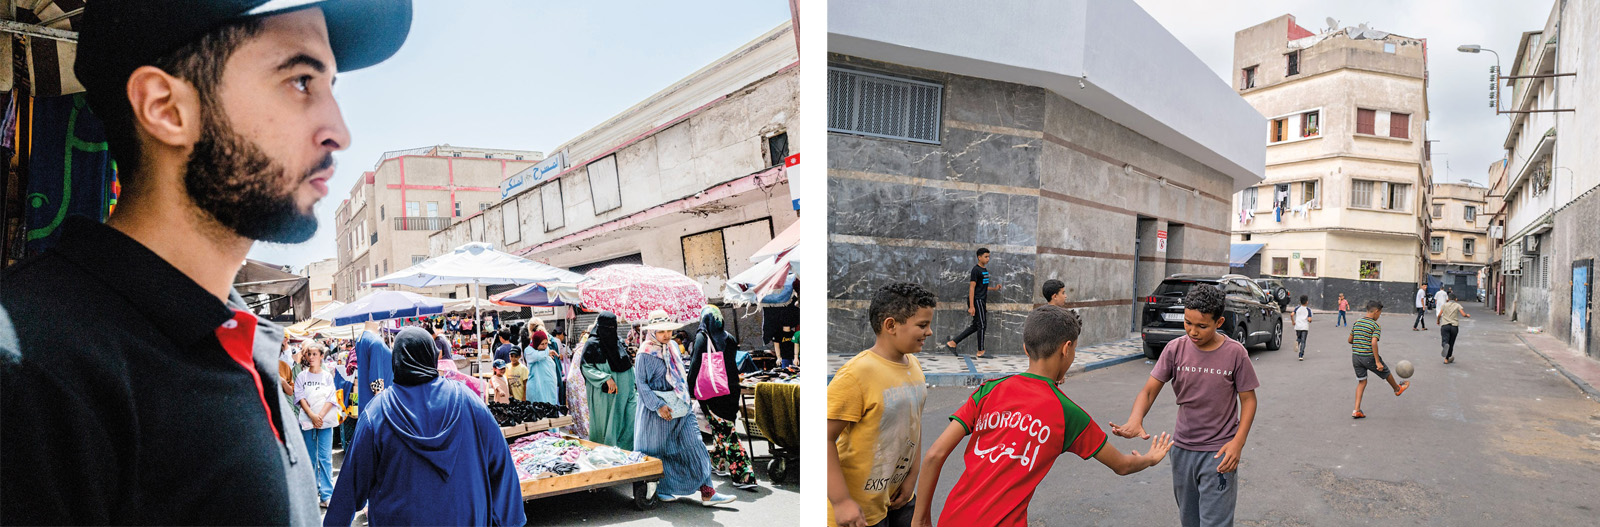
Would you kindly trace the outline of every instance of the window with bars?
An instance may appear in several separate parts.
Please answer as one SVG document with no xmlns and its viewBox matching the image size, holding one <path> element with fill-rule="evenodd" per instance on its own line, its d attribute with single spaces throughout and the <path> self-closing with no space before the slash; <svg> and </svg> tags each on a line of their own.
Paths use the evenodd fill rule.
<svg viewBox="0 0 1600 527">
<path fill-rule="evenodd" d="M 1300 53 L 1298 50 L 1288 53 L 1287 56 L 1286 75 L 1288 76 L 1297 75 L 1300 71 Z"/>
<path fill-rule="evenodd" d="M 1381 280 L 1381 261 L 1369 260 L 1359 260 L 1359 275 L 1361 280 Z"/>
<path fill-rule="evenodd" d="M 1354 180 L 1353 182 L 1350 206 L 1358 208 L 1371 208 L 1373 192 L 1376 182 L 1372 181 Z"/>
<path fill-rule="evenodd" d="M 1540 256 L 1540 268 L 1539 270 L 1541 287 L 1546 287 L 1547 289 L 1550 285 L 1549 256 Z"/>
<path fill-rule="evenodd" d="M 1288 257 L 1274 257 L 1272 260 L 1272 275 L 1285 276 L 1288 274 Z"/>
<path fill-rule="evenodd" d="M 1251 187 L 1244 190 L 1241 199 L 1241 205 L 1244 210 L 1256 210 L 1258 202 L 1259 191 L 1259 187 Z"/>
<path fill-rule="evenodd" d="M 417 265 L 421 263 L 427 259 L 427 255 L 412 255 L 411 260 L 411 265 L 413 266 Z"/>
<path fill-rule="evenodd" d="M 1475 238 L 1468 237 L 1468 238 L 1463 239 L 1463 243 L 1462 250 L 1464 255 L 1471 256 L 1475 254 L 1475 248 L 1476 242 Z"/>
<path fill-rule="evenodd" d="M 1432 204 L 1432 217 L 1437 218 L 1442 218 L 1443 214 L 1443 204 Z"/>
<path fill-rule="evenodd" d="M 830 67 L 828 71 L 828 131 L 905 140 L 914 142 L 938 144 L 940 139 L 942 84 L 880 74 Z"/>
<path fill-rule="evenodd" d="M 1369 109 L 1357 109 L 1356 133 L 1370 135 L 1375 134 L 1375 123 L 1376 111 Z"/>
<path fill-rule="evenodd" d="M 1301 261 L 1302 276 L 1307 277 L 1314 278 L 1318 276 L 1317 271 L 1317 258 L 1303 258 Z"/>
</svg>

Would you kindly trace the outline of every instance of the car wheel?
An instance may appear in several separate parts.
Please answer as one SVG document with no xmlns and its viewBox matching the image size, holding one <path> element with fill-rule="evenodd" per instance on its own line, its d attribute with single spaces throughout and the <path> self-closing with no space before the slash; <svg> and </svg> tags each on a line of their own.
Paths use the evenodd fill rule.
<svg viewBox="0 0 1600 527">
<path fill-rule="evenodd" d="M 1236 325 L 1234 339 L 1247 349 L 1250 347 L 1250 343 L 1246 340 L 1248 335 L 1247 328 L 1241 324 L 1242 325 Z"/>
<path fill-rule="evenodd" d="M 1163 348 L 1154 344 L 1146 343 L 1143 347 L 1145 357 L 1150 360 L 1158 360 L 1160 354 Z"/>
<path fill-rule="evenodd" d="M 1276 325 L 1276 327 L 1272 337 L 1268 342 L 1266 348 L 1269 351 L 1275 351 L 1281 348 L 1283 329 L 1283 325 L 1281 319 Z"/>
</svg>

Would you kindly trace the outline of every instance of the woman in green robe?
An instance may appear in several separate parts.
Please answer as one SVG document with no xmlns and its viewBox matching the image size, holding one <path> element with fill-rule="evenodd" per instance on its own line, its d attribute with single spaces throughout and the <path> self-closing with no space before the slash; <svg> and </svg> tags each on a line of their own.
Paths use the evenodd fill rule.
<svg viewBox="0 0 1600 527">
<path fill-rule="evenodd" d="M 589 409 L 589 440 L 633 451 L 637 398 L 632 358 L 627 354 L 618 333 L 617 318 L 612 312 L 601 312 L 595 324 L 595 328 L 585 346 L 583 357 L 582 372 L 586 380 Z"/>
</svg>

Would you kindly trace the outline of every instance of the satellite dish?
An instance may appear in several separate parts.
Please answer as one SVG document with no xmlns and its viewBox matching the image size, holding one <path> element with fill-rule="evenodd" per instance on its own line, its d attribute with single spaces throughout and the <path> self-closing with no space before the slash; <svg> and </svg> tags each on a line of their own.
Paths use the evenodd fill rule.
<svg viewBox="0 0 1600 527">
<path fill-rule="evenodd" d="M 1353 40 L 1365 39 L 1368 28 L 1366 23 L 1361 23 L 1354 31 L 1350 32 L 1350 38 Z"/>
<path fill-rule="evenodd" d="M 1338 21 L 1330 16 L 1325 18 L 1328 26 L 1328 31 L 1335 31 L 1339 28 Z"/>
</svg>

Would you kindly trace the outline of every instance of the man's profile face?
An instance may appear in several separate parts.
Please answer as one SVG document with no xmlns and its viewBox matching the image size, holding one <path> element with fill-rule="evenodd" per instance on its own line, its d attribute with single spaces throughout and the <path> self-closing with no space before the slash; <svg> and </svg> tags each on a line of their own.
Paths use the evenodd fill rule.
<svg viewBox="0 0 1600 527">
<path fill-rule="evenodd" d="M 315 203 L 328 193 L 327 182 L 333 175 L 332 153 L 349 147 L 350 136 L 331 91 L 336 66 L 321 9 L 311 8 L 263 19 L 261 31 L 239 46 L 227 60 L 218 86 L 210 101 L 202 100 L 203 130 L 187 164 L 184 182 L 188 195 L 202 211 L 241 236 L 260 241 L 296 243 L 309 239 L 316 231 Z"/>
</svg>

